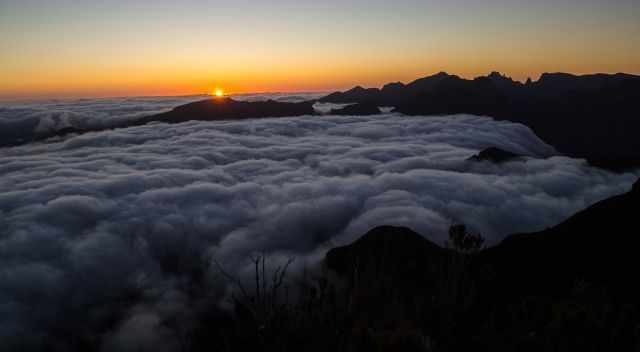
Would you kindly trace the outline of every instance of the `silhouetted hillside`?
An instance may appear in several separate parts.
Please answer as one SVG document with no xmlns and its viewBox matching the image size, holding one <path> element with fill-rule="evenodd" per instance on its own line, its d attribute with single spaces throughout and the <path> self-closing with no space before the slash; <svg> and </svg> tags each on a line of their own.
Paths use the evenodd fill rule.
<svg viewBox="0 0 640 352">
<path fill-rule="evenodd" d="M 640 180 L 630 192 L 599 202 L 558 225 L 538 233 L 510 236 L 497 246 L 479 251 L 463 251 L 457 243 L 465 243 L 463 236 L 470 236 L 462 226 L 452 227 L 451 235 L 464 241 L 453 241 L 450 248 L 442 248 L 407 228 L 386 226 L 375 228 L 350 245 L 333 249 L 326 256 L 326 265 L 346 280 L 352 309 L 350 319 L 368 331 L 357 346 L 361 350 L 393 345 L 393 341 L 402 341 L 415 351 L 495 350 L 545 351 L 567 350 L 598 351 L 607 349 L 630 350 L 640 347 L 640 292 L 636 278 L 640 260 L 637 254 L 640 242 L 635 215 L 640 205 Z"/>
<path fill-rule="evenodd" d="M 559 225 L 537 233 L 511 235 L 499 244 L 472 255 L 474 265 L 491 265 L 499 280 L 495 282 L 513 294 L 529 294 L 535 292 L 552 294 L 567 293 L 576 280 L 585 280 L 591 283 L 607 287 L 610 291 L 629 297 L 639 296 L 637 280 L 629 280 L 640 266 L 640 259 L 637 255 L 640 245 L 640 234 L 637 223 L 637 211 L 640 207 L 640 179 L 630 192 L 601 201 L 574 215 Z M 423 276 L 433 266 L 439 266 L 451 250 L 440 247 L 409 229 L 400 227 L 383 226 L 371 230 L 352 244 L 332 249 L 326 256 L 326 264 L 339 274 L 350 275 L 357 266 L 359 275 L 368 272 L 380 276 L 388 274 L 401 281 L 405 277 Z"/>
<path fill-rule="evenodd" d="M 636 278 L 640 260 L 637 254 L 640 242 L 635 214 L 640 206 L 640 184 L 639 180 L 629 192 L 597 203 L 556 226 L 537 233 L 510 236 L 495 247 L 482 250 L 482 236 L 468 232 L 464 225 L 451 225 L 447 244 L 441 247 L 406 227 L 382 226 L 373 229 L 351 244 L 331 249 L 326 255 L 322 267 L 290 277 L 288 269 L 293 259 L 273 265 L 264 254 L 251 255 L 249 282 L 228 273 L 216 259 L 191 258 L 192 275 L 183 283 L 188 286 L 187 294 L 179 297 L 181 304 L 160 302 L 170 311 L 156 323 L 164 343 L 173 344 L 181 351 L 409 351 L 434 352 L 463 351 L 635 351 L 640 347 L 640 293 Z M 83 327 L 93 310 L 67 313 L 78 318 L 78 324 L 57 324 L 51 335 L 69 343 L 61 345 L 64 351 L 109 351 L 96 335 L 83 335 L 83 329 L 93 329 L 104 335 L 118 326 L 120 317 L 113 311 L 113 321 L 102 327 Z M 133 289 L 125 296 L 113 298 L 120 306 L 143 307 L 144 289 Z M 231 309 L 222 308 L 214 294 L 217 284 L 228 284 L 233 293 L 225 302 Z M 205 273 L 215 267 L 219 273 L 212 286 Z M 170 256 L 163 265 L 174 267 L 186 264 Z M 123 340 L 121 346 L 135 346 L 135 340 Z M 21 350 L 19 345 L 10 345 L 9 350 Z"/>
<path fill-rule="evenodd" d="M 289 103 L 285 102 L 278 102 L 273 100 L 252 102 L 242 101 L 237 101 L 230 98 L 213 98 L 180 106 L 168 112 L 143 118 L 136 122 L 136 124 L 145 124 L 151 122 L 156 122 L 177 123 L 194 120 L 207 121 L 245 119 L 275 117 L 289 117 L 315 114 L 312 102 Z"/>
<path fill-rule="evenodd" d="M 535 292 L 549 294 L 569 293 L 576 281 L 581 280 L 597 286 L 605 287 L 609 293 L 635 299 L 640 295 L 637 281 L 628 279 L 635 276 L 640 265 L 640 258 L 637 253 L 640 248 L 640 231 L 638 225 L 637 211 L 640 207 L 640 181 L 638 181 L 630 192 L 600 202 L 576 214 L 557 226 L 537 233 L 514 235 L 507 238 L 500 244 L 483 252 L 478 259 L 482 264 L 489 263 L 496 269 L 498 282 L 503 286 L 501 291 L 516 294 L 531 294 Z"/>
<path fill-rule="evenodd" d="M 365 103 L 381 106 L 394 106 L 397 112 L 412 115 L 436 115 L 465 113 L 491 116 L 498 119 L 504 119 L 525 124 L 543 139 L 568 156 L 586 158 L 593 164 L 612 168 L 623 168 L 640 164 L 640 120 L 638 116 L 638 102 L 640 98 L 640 77 L 626 74 L 605 75 L 601 74 L 578 76 L 563 73 L 543 74 L 538 81 L 522 84 L 495 72 L 489 75 L 470 80 L 442 73 L 420 79 L 405 85 L 398 83 L 389 84 L 380 89 L 365 89 L 360 87 L 343 93 L 333 93 L 319 100 L 324 102 L 347 103 Z"/>
</svg>

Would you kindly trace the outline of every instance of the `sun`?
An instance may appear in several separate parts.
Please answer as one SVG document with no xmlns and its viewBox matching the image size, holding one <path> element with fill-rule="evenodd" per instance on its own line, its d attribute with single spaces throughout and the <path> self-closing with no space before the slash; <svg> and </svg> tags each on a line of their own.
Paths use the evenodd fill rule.
<svg viewBox="0 0 640 352">
<path fill-rule="evenodd" d="M 222 89 L 218 88 L 217 88 L 213 91 L 212 95 L 216 97 L 223 97 L 224 95 L 224 91 Z"/>
</svg>

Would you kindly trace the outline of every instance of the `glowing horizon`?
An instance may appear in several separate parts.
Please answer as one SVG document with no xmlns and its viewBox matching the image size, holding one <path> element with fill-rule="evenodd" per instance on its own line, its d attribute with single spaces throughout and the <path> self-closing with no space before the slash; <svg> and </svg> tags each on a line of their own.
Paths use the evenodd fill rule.
<svg viewBox="0 0 640 352">
<path fill-rule="evenodd" d="M 377 87 L 392 81 L 406 82 L 442 71 L 470 79 L 496 70 L 517 80 L 537 79 L 542 72 L 597 73 L 640 73 L 640 6 L 632 0 L 620 0 L 614 6 L 603 0 L 542 0 L 533 4 L 518 0 L 507 4 L 500 0 L 455 1 L 442 4 L 432 0 L 407 0 L 394 3 L 355 0 L 349 3 L 282 0 L 276 4 L 257 3 L 246 0 L 230 2 L 173 1 L 163 0 L 150 4 L 142 1 L 86 1 L 80 4 L 64 0 L 43 3 L 35 0 L 0 0 L 0 98 L 46 98 L 209 94 L 217 86 L 229 94 L 261 92 L 304 92 L 342 90 L 357 85 Z"/>
</svg>

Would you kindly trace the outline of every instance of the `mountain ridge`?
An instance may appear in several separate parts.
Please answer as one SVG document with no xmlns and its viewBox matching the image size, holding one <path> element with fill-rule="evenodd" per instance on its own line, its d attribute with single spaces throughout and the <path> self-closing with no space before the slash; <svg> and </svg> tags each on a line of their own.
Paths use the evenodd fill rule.
<svg viewBox="0 0 640 352">
<path fill-rule="evenodd" d="M 493 284 L 498 284 L 501 290 L 517 295 L 535 292 L 549 293 L 568 292 L 575 280 L 585 280 L 605 285 L 614 293 L 630 298 L 640 293 L 640 287 L 632 280 L 628 280 L 640 263 L 640 259 L 634 254 L 640 246 L 640 235 L 635 231 L 636 209 L 640 208 L 640 178 L 633 185 L 629 191 L 597 202 L 574 214 L 559 224 L 538 232 L 510 235 L 496 245 L 481 250 L 469 256 L 476 267 L 490 266 L 497 275 Z M 415 269 L 413 274 L 430 269 L 425 266 L 416 267 L 415 263 L 431 262 L 454 250 L 437 244 L 409 228 L 383 225 L 372 229 L 352 243 L 345 246 L 333 248 L 327 253 L 325 260 L 328 267 L 341 274 L 350 273 L 349 266 L 372 267 L 377 271 L 384 270 L 396 271 L 398 267 L 408 266 Z"/>
<path fill-rule="evenodd" d="M 370 331 L 369 337 L 394 335 L 407 330 L 418 331 L 433 338 L 440 350 L 450 351 L 469 350 L 525 351 L 560 350 L 598 351 L 603 350 L 633 350 L 632 346 L 640 346 L 640 337 L 637 333 L 640 319 L 640 287 L 636 279 L 640 258 L 637 254 L 640 243 L 636 222 L 636 213 L 640 205 L 640 180 L 627 192 L 598 202 L 570 217 L 558 225 L 536 233 L 510 235 L 496 246 L 469 252 L 450 246 L 442 247 L 406 227 L 382 226 L 372 229 L 353 243 L 332 249 L 326 254 L 325 265 L 347 283 L 350 320 Z M 420 341 L 409 340 L 411 346 L 421 346 Z M 417 351 L 431 350 L 413 347 Z"/>
<path fill-rule="evenodd" d="M 640 76 L 625 73 L 577 75 L 565 73 L 543 73 L 537 81 L 519 82 L 497 72 L 471 79 L 465 79 L 444 72 L 414 80 L 408 84 L 394 83 L 385 85 L 381 88 L 360 88 L 343 92 L 334 92 L 318 100 L 330 103 L 362 103 L 395 107 L 394 111 L 408 115 L 446 115 L 463 113 L 488 116 L 501 120 L 506 120 L 527 125 L 541 138 L 568 156 L 587 159 L 591 164 L 611 169 L 626 169 L 640 165 L 640 116 L 638 106 L 640 99 Z"/>
</svg>

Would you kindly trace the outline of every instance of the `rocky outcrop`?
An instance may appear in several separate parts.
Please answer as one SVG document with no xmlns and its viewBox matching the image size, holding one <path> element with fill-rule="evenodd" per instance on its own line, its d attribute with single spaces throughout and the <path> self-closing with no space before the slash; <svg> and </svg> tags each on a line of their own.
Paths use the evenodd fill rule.
<svg viewBox="0 0 640 352">
<path fill-rule="evenodd" d="M 501 163 L 512 160 L 522 158 L 522 156 L 517 154 L 494 147 L 490 147 L 483 150 L 477 154 L 472 156 L 466 160 L 473 161 L 487 161 L 495 163 Z"/>
</svg>

